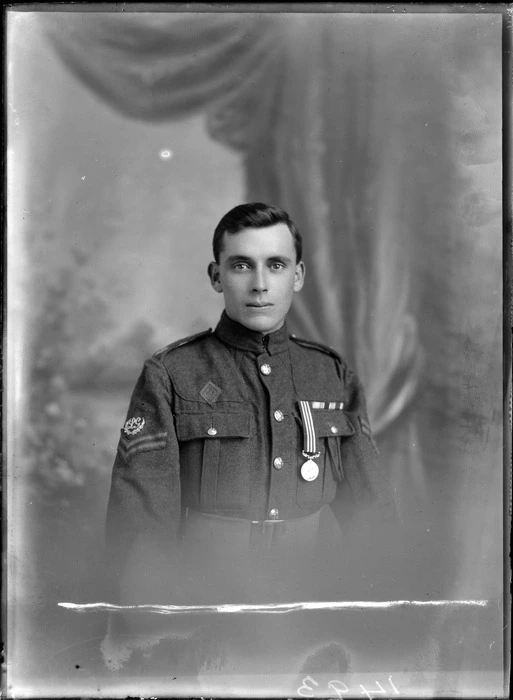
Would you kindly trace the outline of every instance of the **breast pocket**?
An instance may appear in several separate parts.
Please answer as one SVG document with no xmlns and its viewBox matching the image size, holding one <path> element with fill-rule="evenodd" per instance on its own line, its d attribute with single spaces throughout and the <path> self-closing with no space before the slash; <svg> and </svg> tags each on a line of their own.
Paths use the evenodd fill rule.
<svg viewBox="0 0 513 700">
<path fill-rule="evenodd" d="M 235 513 L 248 507 L 250 496 L 251 449 L 250 445 L 251 429 L 251 415 L 243 413 L 211 413 L 176 415 L 176 428 L 180 449 L 181 466 L 186 504 L 208 510 L 221 510 Z"/>
<path fill-rule="evenodd" d="M 312 411 L 313 422 L 316 439 L 316 450 L 321 453 L 315 461 L 319 467 L 319 476 L 313 481 L 306 481 L 299 471 L 297 497 L 299 505 L 319 505 L 330 502 L 336 497 L 337 483 L 344 479 L 343 464 L 341 456 L 341 441 L 346 439 L 355 433 L 355 429 L 346 414 L 340 410 L 317 409 Z"/>
</svg>

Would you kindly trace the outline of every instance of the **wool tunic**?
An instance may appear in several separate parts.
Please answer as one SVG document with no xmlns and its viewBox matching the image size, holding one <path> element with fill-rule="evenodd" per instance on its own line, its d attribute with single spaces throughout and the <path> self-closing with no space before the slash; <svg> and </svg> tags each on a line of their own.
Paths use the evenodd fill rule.
<svg viewBox="0 0 513 700">
<path fill-rule="evenodd" d="M 107 519 L 107 542 L 112 568 L 120 575 L 129 558 L 152 568 L 152 556 L 171 562 L 170 601 L 159 587 L 160 602 L 174 602 L 179 589 L 199 598 L 194 585 L 204 577 L 198 570 L 198 560 L 209 562 L 212 581 L 215 567 L 225 573 L 232 566 L 246 572 L 247 553 L 272 552 L 270 544 L 282 542 L 282 554 L 293 545 L 300 558 L 303 543 L 305 551 L 322 547 L 322 531 L 327 542 L 341 536 L 355 511 L 367 504 L 388 505 L 387 491 L 370 428 L 362 385 L 340 356 L 330 348 L 289 335 L 286 325 L 269 335 L 250 330 L 223 314 L 217 328 L 169 345 L 146 362 L 133 393 L 114 464 Z M 317 476 L 307 481 L 302 470 L 310 447 Z M 232 597 L 243 580 L 226 575 Z M 191 567 L 191 541 L 198 545 L 198 532 L 201 540 L 196 560 Z M 176 573 L 186 560 L 189 574 L 177 581 Z M 341 528 L 334 526 L 333 512 Z"/>
</svg>

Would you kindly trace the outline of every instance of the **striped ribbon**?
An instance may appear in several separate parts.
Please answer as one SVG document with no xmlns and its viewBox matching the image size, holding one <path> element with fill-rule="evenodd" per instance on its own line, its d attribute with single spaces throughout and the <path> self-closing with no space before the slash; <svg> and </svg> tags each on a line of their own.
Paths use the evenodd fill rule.
<svg viewBox="0 0 513 700">
<path fill-rule="evenodd" d="M 344 402 L 328 402 L 312 401 L 311 406 L 314 410 L 315 409 L 342 410 L 344 406 Z"/>
<path fill-rule="evenodd" d="M 298 401 L 304 428 L 304 452 L 308 454 L 316 454 L 316 438 L 313 419 L 310 405 L 308 401 Z"/>
</svg>

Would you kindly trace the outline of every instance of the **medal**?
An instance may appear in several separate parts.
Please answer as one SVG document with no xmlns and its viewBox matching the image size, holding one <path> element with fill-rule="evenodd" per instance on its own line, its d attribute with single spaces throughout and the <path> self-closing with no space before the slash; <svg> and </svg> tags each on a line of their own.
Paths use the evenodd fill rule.
<svg viewBox="0 0 513 700">
<path fill-rule="evenodd" d="M 311 457 L 301 466 L 301 476 L 307 481 L 314 481 L 319 474 L 319 467 Z"/>
<path fill-rule="evenodd" d="M 320 472 L 319 466 L 314 460 L 320 456 L 320 452 L 316 452 L 316 438 L 312 414 L 308 401 L 298 401 L 303 422 L 304 434 L 304 449 L 301 454 L 308 460 L 301 466 L 300 472 L 303 479 L 308 482 L 314 481 L 318 476 Z"/>
</svg>

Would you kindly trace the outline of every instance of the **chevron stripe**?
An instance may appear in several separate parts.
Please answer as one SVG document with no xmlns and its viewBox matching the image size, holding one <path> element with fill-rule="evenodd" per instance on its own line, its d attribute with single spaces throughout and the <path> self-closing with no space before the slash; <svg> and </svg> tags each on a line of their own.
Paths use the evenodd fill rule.
<svg viewBox="0 0 513 700">
<path fill-rule="evenodd" d="M 370 424 L 362 418 L 360 416 L 360 422 L 362 433 L 366 435 L 367 437 L 371 437 L 372 433 L 370 426 Z"/>
<path fill-rule="evenodd" d="M 163 449 L 167 444 L 167 432 L 162 432 L 151 436 L 147 436 L 128 442 L 123 436 L 119 443 L 118 448 L 121 454 L 125 459 L 141 452 Z"/>
<path fill-rule="evenodd" d="M 126 442 L 129 447 L 132 447 L 146 442 L 150 442 L 154 440 L 161 440 L 167 438 L 167 431 L 161 432 L 150 435 L 142 436 L 138 438 L 131 440 L 127 439 L 124 435 L 122 436 Z"/>
<path fill-rule="evenodd" d="M 125 450 L 120 447 L 119 450 L 124 459 L 128 459 L 138 454 L 145 452 L 149 452 L 166 448 L 166 442 L 161 442 L 159 443 L 150 443 L 146 445 L 133 448 L 132 450 Z"/>
</svg>

